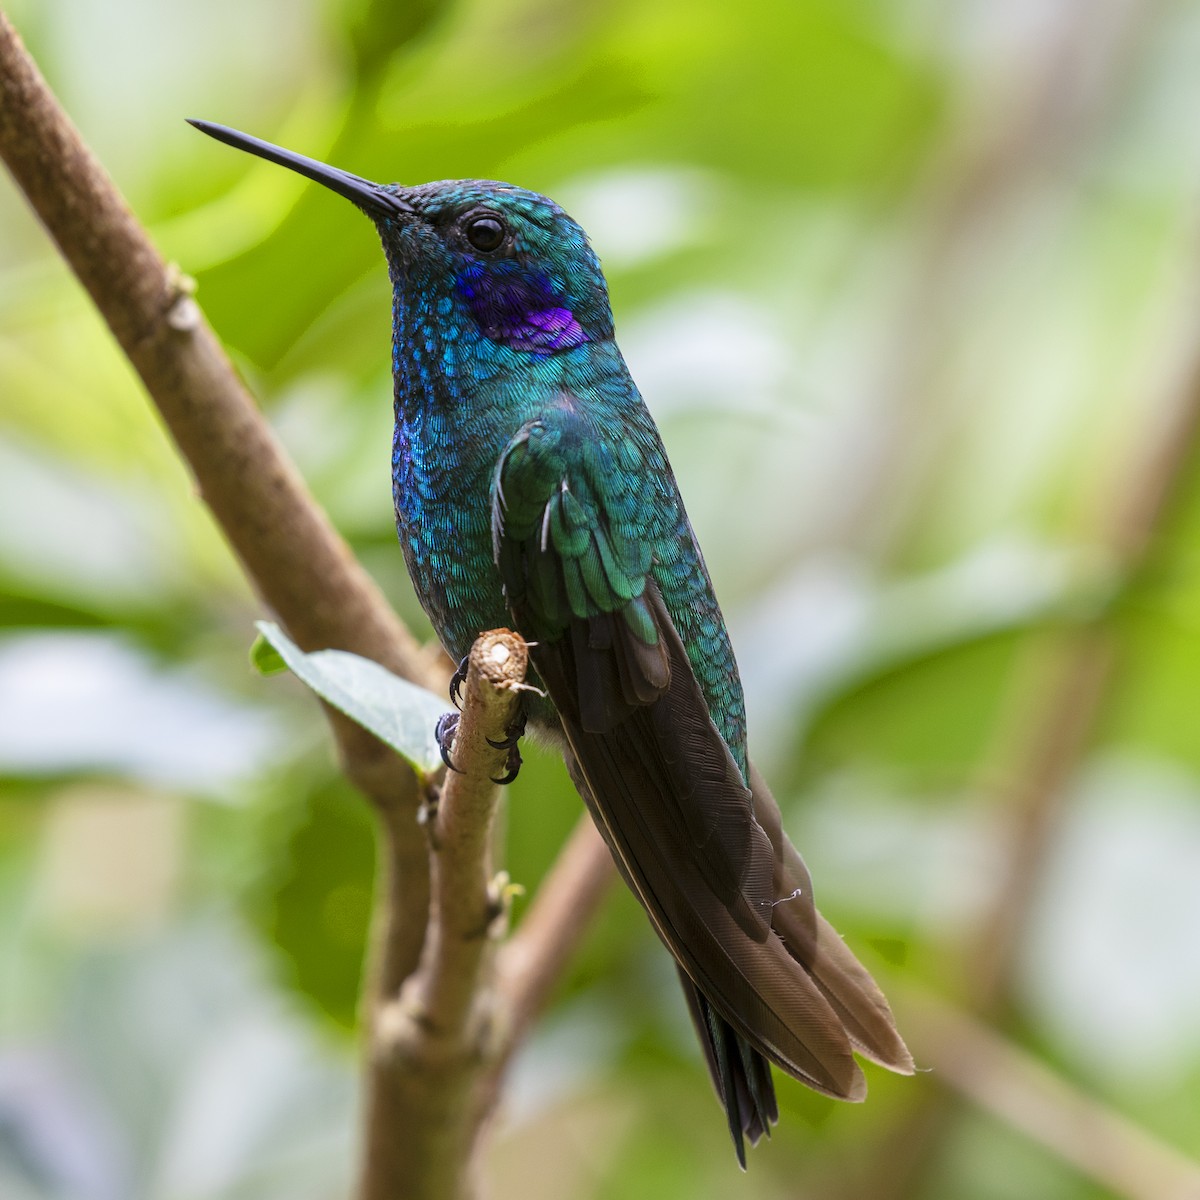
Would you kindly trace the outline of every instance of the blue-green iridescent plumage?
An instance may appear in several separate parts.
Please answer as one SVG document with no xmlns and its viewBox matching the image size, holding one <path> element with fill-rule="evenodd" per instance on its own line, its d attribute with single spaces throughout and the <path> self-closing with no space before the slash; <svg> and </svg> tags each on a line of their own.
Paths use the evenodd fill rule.
<svg viewBox="0 0 1200 1200">
<path fill-rule="evenodd" d="M 493 554 L 489 500 L 499 459 L 516 432 L 569 398 L 601 437 L 572 439 L 569 452 L 586 456 L 621 519 L 625 540 L 642 554 L 683 641 L 715 722 L 744 774 L 748 768 L 744 699 L 729 636 L 658 432 L 613 339 L 613 325 L 600 266 L 580 227 L 549 199 L 509 185 L 480 181 L 453 181 L 404 190 L 404 196 L 430 225 L 382 233 L 394 287 L 393 354 L 396 417 L 393 447 L 393 493 L 399 538 L 418 594 L 443 644 L 456 660 L 466 654 L 479 631 L 512 624 Z M 561 351 L 541 354 L 517 349 L 484 334 L 455 283 L 477 261 L 465 249 L 449 250 L 430 227 L 483 203 L 524 218 L 516 251 L 536 259 L 535 271 L 548 279 L 551 295 L 573 314 L 587 338 Z M 526 629 L 525 635 L 535 639 L 547 631 Z"/>
<path fill-rule="evenodd" d="M 394 501 L 398 534 L 419 597 L 448 653 L 461 659 L 481 631 L 508 625 L 524 635 L 545 694 L 526 703 L 529 721 L 556 732 L 570 773 L 623 875 L 677 963 L 685 997 L 739 1157 L 777 1118 L 770 1063 L 833 1098 L 861 1100 L 866 1088 L 854 1051 L 903 1074 L 914 1069 L 879 988 L 814 906 L 808 871 L 782 830 L 779 808 L 748 758 L 742 689 L 725 625 L 659 435 L 616 346 L 605 281 L 582 229 L 550 200 L 507 184 L 470 179 L 408 187 L 378 185 L 224 127 L 194 122 L 213 137 L 309 176 L 354 202 L 374 220 L 383 243 L 394 291 Z"/>
</svg>

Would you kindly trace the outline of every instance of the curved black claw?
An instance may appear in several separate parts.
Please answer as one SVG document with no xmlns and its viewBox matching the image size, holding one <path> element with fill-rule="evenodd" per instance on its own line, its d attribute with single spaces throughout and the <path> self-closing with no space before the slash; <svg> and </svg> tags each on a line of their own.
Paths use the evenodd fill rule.
<svg viewBox="0 0 1200 1200">
<path fill-rule="evenodd" d="M 519 733 L 507 747 L 508 751 L 506 763 L 506 774 L 501 778 L 492 777 L 492 781 L 498 785 L 508 785 L 517 778 L 522 762 L 522 758 L 518 745 Z M 503 748 L 506 743 L 492 743 L 497 748 Z"/>
<path fill-rule="evenodd" d="M 462 657 L 450 681 L 449 688 L 449 697 L 458 709 L 462 710 L 462 687 L 467 678 L 469 663 L 469 655 Z"/>
<path fill-rule="evenodd" d="M 489 745 L 496 749 L 503 749 L 508 751 L 506 762 L 506 774 L 500 778 L 493 777 L 492 781 L 499 785 L 507 785 L 515 780 L 522 764 L 522 758 L 519 749 L 519 742 L 526 729 L 526 715 L 522 708 L 518 713 L 515 719 L 506 731 L 506 736 L 501 740 L 486 739 Z"/>
<path fill-rule="evenodd" d="M 509 750 L 515 747 L 525 732 L 526 726 L 526 715 L 522 710 L 512 725 L 507 729 L 505 738 L 498 741 L 487 738 L 488 744 L 496 749 L 504 749 Z"/>
<path fill-rule="evenodd" d="M 460 714 L 456 712 L 447 712 L 440 716 L 435 726 L 435 737 L 438 743 L 441 759 L 448 769 L 457 773 L 461 773 L 451 760 L 450 752 L 460 719 Z"/>
</svg>

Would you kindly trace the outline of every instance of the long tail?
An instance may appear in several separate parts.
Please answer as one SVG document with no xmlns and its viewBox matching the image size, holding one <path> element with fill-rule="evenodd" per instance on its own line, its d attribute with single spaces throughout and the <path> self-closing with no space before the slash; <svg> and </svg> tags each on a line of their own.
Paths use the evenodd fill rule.
<svg viewBox="0 0 1200 1200">
<path fill-rule="evenodd" d="M 840 1100 L 856 1102 L 866 1098 L 866 1081 L 850 1053 L 851 1049 L 896 1073 L 913 1074 L 913 1061 L 897 1030 L 887 1001 L 869 973 L 813 904 L 811 878 L 796 849 L 783 832 L 778 804 L 752 766 L 754 814 L 771 845 L 774 869 L 772 891 L 777 898 L 770 911 L 771 934 L 760 943 L 740 936 L 726 939 L 716 971 L 703 972 L 708 976 L 732 968 L 741 979 L 758 977 L 763 966 L 799 1000 L 799 1016 L 788 1032 L 801 1049 L 785 1056 L 747 1020 L 763 1002 L 759 995 L 737 1012 L 728 1008 L 726 985 L 712 999 L 691 976 L 684 962 L 704 952 L 703 939 L 684 950 L 664 932 L 662 917 L 651 904 L 662 903 L 665 888 L 651 888 L 649 903 L 644 879 L 639 887 L 609 825 L 610 803 L 598 803 L 574 755 L 567 752 L 568 769 L 612 851 L 623 877 L 648 910 L 656 929 L 677 960 L 679 977 L 717 1095 L 722 1104 L 739 1162 L 745 1168 L 744 1138 L 753 1145 L 779 1119 L 769 1063 L 773 1062 L 815 1090 Z"/>
<path fill-rule="evenodd" d="M 771 925 L 795 959 L 815 983 L 838 1016 L 854 1050 L 875 1062 L 900 1074 L 913 1074 L 913 1060 L 897 1031 L 887 1001 L 873 979 L 818 910 L 812 923 L 807 918 L 807 905 L 795 905 L 804 895 L 811 896 L 811 881 L 802 859 L 782 829 L 779 808 L 753 764 L 751 770 L 755 815 L 769 837 L 776 857 L 775 894 L 787 898 L 776 902 Z M 717 1095 L 724 1107 L 740 1165 L 745 1166 L 744 1136 L 753 1146 L 779 1117 L 769 1062 L 716 1011 L 680 966 L 679 976 Z M 865 1080 L 862 1088 L 837 1098 L 853 1101 L 865 1098 Z"/>
<path fill-rule="evenodd" d="M 680 638 L 655 588 L 648 586 L 642 601 L 658 632 L 652 655 L 608 617 L 580 623 L 568 636 L 533 647 L 531 656 L 557 707 L 567 743 L 567 767 L 625 878 L 688 981 L 685 992 L 740 1159 L 744 1162 L 743 1134 L 753 1141 L 767 1130 L 776 1113 L 768 1062 L 830 1097 L 857 1102 L 867 1090 L 855 1051 L 901 1073 L 914 1070 L 881 991 L 814 906 L 811 881 L 799 854 L 783 834 L 778 806 L 756 771 L 747 784 L 712 719 Z"/>
<path fill-rule="evenodd" d="M 498 463 L 492 499 L 493 552 L 516 628 L 531 640 L 531 659 L 558 713 L 567 743 L 567 765 L 624 877 L 686 978 L 685 992 L 742 1161 L 744 1136 L 759 1137 L 776 1117 L 769 1063 L 830 1096 L 856 1101 L 865 1095 L 865 1080 L 854 1056 L 855 1049 L 900 1072 L 913 1069 L 879 989 L 815 909 L 808 872 L 782 832 L 778 807 L 756 772 L 748 783 L 717 725 L 651 569 L 661 549 L 667 573 L 682 568 L 703 591 L 708 581 L 681 514 L 673 546 L 648 538 L 640 518 L 638 435 L 608 441 L 567 394 L 514 436 Z M 663 459 L 658 500 L 670 506 L 672 482 Z M 720 620 L 709 593 L 709 620 Z"/>
</svg>

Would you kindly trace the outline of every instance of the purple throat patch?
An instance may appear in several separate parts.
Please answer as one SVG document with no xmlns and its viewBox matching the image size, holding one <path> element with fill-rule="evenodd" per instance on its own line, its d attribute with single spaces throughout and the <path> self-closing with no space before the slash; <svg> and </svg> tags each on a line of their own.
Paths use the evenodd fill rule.
<svg viewBox="0 0 1200 1200">
<path fill-rule="evenodd" d="M 457 287 L 484 335 L 515 350 L 543 354 L 549 354 L 573 348 L 590 339 L 569 307 L 564 304 L 543 274 L 526 274 L 514 265 L 505 263 L 502 270 L 487 271 L 475 263 L 458 277 Z"/>
</svg>

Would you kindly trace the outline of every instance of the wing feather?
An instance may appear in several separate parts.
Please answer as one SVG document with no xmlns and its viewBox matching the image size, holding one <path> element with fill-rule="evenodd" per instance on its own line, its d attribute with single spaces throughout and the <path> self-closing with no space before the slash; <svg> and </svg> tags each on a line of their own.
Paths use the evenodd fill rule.
<svg viewBox="0 0 1200 1200">
<path fill-rule="evenodd" d="M 623 440 L 606 460 L 603 439 L 573 405 L 564 405 L 522 429 L 500 459 L 493 496 L 493 544 L 515 626 L 532 642 L 531 658 L 558 711 L 568 746 L 567 765 L 622 873 L 680 966 L 687 1001 L 741 1156 L 741 1133 L 755 1140 L 777 1116 L 767 1059 L 817 1090 L 841 1099 L 861 1100 L 866 1088 L 854 1049 L 898 1072 L 913 1070 L 882 993 L 814 906 L 810 876 L 782 830 L 778 806 L 755 771 L 748 785 L 715 725 L 681 640 L 652 575 L 650 550 L 627 491 L 636 449 Z"/>
</svg>

